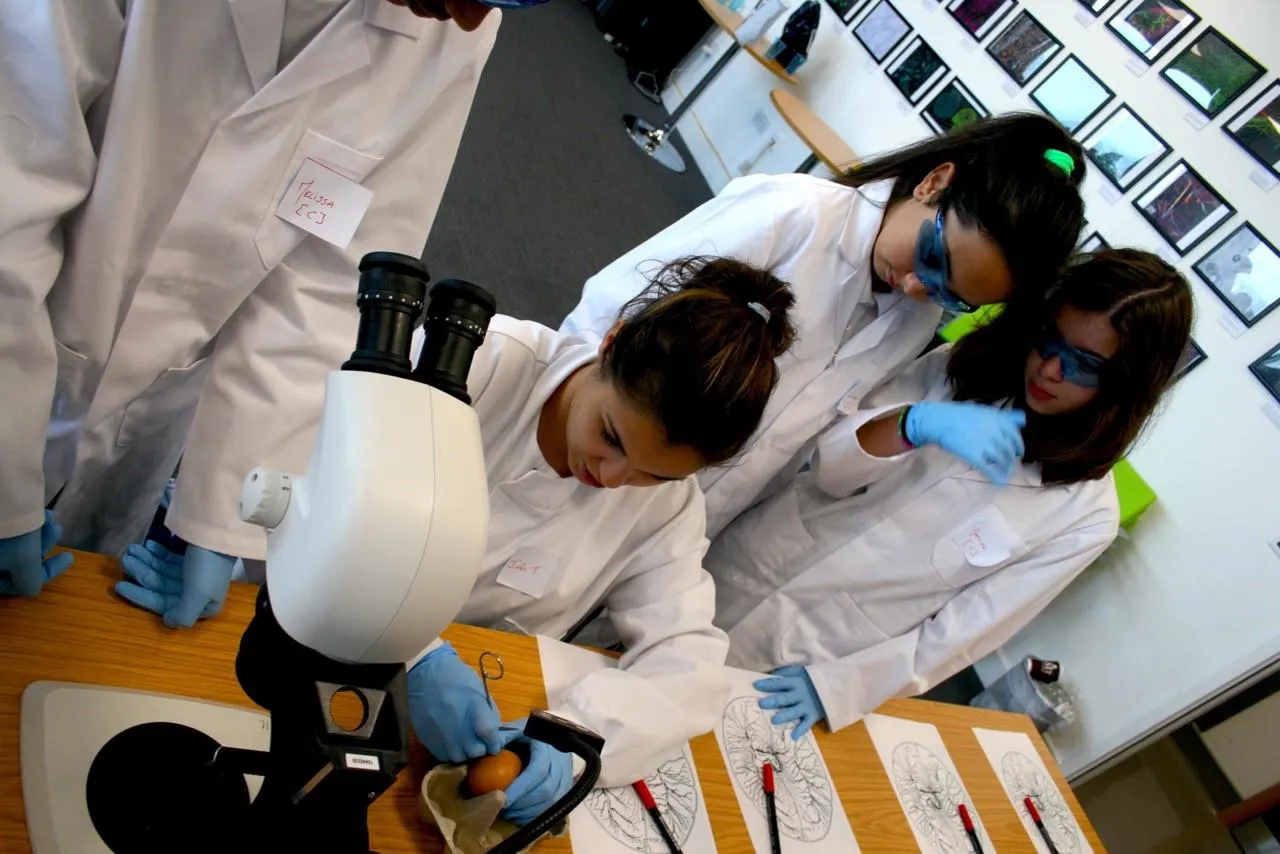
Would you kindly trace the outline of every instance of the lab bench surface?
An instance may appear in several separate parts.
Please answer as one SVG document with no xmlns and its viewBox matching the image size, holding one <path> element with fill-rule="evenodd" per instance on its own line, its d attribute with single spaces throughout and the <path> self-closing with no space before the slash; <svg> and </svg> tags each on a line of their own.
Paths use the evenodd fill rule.
<svg viewBox="0 0 1280 854">
<path fill-rule="evenodd" d="M 252 616 L 256 587 L 234 584 L 221 616 L 188 630 L 167 630 L 156 616 L 120 601 L 110 589 L 122 574 L 114 558 L 78 552 L 75 565 L 34 600 L 0 599 L 0 851 L 11 854 L 29 853 L 21 790 L 18 731 L 21 696 L 28 683 L 39 680 L 68 681 L 177 694 L 254 708 L 235 679 L 234 661 L 242 631 Z M 878 710 L 884 713 L 936 725 L 998 850 L 1004 854 L 1036 851 L 971 731 L 974 726 L 1030 733 L 1096 853 L 1105 851 L 1048 750 L 1024 716 L 911 700 L 894 700 Z M 918 851 L 865 727 L 859 724 L 836 733 L 818 732 L 818 742 L 863 853 Z M 454 624 L 443 634 L 473 667 L 486 649 L 501 654 L 505 664 L 505 678 L 489 684 L 504 719 L 514 719 L 546 704 L 536 640 L 530 638 Z M 382 854 L 412 854 L 443 851 L 441 840 L 418 817 L 417 794 L 430 757 L 415 741 L 410 768 L 370 810 L 371 845 Z M 694 740 L 692 748 L 719 854 L 744 854 L 753 850 L 729 778 L 712 734 Z M 541 854 L 572 852 L 568 839 L 546 841 L 535 850 Z"/>
</svg>

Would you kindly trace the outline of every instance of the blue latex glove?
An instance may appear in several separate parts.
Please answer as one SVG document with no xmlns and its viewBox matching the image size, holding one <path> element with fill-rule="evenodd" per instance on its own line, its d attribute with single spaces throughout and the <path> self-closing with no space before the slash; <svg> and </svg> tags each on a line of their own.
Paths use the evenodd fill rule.
<svg viewBox="0 0 1280 854">
<path fill-rule="evenodd" d="M 779 709 L 772 719 L 773 725 L 782 725 L 793 721 L 797 722 L 791 733 L 791 740 L 799 740 L 817 723 L 826 718 L 826 712 L 812 681 L 805 668 L 798 665 L 789 665 L 774 670 L 770 677 L 756 681 L 753 685 L 754 689 L 770 694 L 759 700 L 759 707 L 766 710 Z"/>
<path fill-rule="evenodd" d="M 130 545 L 121 559 L 125 572 L 133 581 L 120 581 L 114 588 L 120 596 L 133 604 L 162 616 L 165 624 L 172 628 L 193 626 L 198 619 L 213 617 L 220 613 L 227 595 L 236 558 L 191 545 L 184 555 L 175 555 L 154 540 L 148 540 L 144 546 Z"/>
<path fill-rule="evenodd" d="M 921 402 L 911 406 L 906 418 L 905 434 L 909 442 L 917 446 L 933 444 L 959 458 L 997 484 L 1006 484 L 1014 467 L 1023 457 L 1025 450 L 1021 432 L 1026 423 L 1026 412 L 966 402 Z"/>
<path fill-rule="evenodd" d="M 34 597 L 40 593 L 44 584 L 64 572 L 73 563 L 73 556 L 67 552 L 45 558 L 61 537 L 63 528 L 55 521 L 51 511 L 46 510 L 43 524 L 40 528 L 21 535 L 0 539 L 0 594 Z"/>
<path fill-rule="evenodd" d="M 503 746 L 517 742 L 527 747 L 529 754 L 524 770 L 505 790 L 507 801 L 501 816 L 519 825 L 530 823 L 567 793 L 574 783 L 572 756 L 545 743 L 524 737 L 523 733 L 527 717 L 502 726 Z"/>
<path fill-rule="evenodd" d="M 500 735 L 501 721 L 495 705 L 485 694 L 483 683 L 477 672 L 460 660 L 450 644 L 446 643 L 420 660 L 408 673 L 409 705 L 411 722 L 419 739 L 435 758 L 442 761 L 460 763 L 499 752 L 504 743 Z"/>
</svg>

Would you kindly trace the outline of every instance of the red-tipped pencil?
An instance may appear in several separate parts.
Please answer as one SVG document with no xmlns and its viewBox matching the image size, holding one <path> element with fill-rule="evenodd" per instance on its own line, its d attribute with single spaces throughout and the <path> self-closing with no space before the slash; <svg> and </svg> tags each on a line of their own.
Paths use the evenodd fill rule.
<svg viewBox="0 0 1280 854">
<path fill-rule="evenodd" d="M 682 854 L 670 831 L 665 824 L 654 799 L 644 780 L 638 780 L 631 785 L 640 798 L 641 802 L 653 821 L 671 854 Z"/>
<path fill-rule="evenodd" d="M 974 824 L 967 808 L 965 804 L 958 804 L 957 810 L 965 830 L 969 838 L 975 854 L 984 854 L 984 850 Z"/>
<path fill-rule="evenodd" d="M 1024 805 L 1028 812 L 1048 849 L 1049 854 L 1059 854 L 1044 824 L 1032 798 L 1030 797 L 1024 797 Z"/>
<path fill-rule="evenodd" d="M 774 769 L 772 763 L 766 761 L 762 766 L 762 780 L 766 800 L 771 849 L 772 854 L 781 854 L 781 846 L 776 806 L 775 791 Z"/>
</svg>

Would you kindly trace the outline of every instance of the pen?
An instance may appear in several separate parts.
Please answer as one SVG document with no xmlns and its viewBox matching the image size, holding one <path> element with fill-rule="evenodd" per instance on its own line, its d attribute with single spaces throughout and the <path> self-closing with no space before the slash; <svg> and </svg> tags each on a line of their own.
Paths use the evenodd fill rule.
<svg viewBox="0 0 1280 854">
<path fill-rule="evenodd" d="M 681 854 L 680 849 L 663 820 L 655 801 L 645 781 L 641 780 L 633 782 L 632 786 L 640 798 L 642 804 L 652 819 L 669 851 L 673 854 Z"/>
<path fill-rule="evenodd" d="M 766 761 L 762 766 L 763 785 L 765 796 L 772 854 L 781 854 L 781 847 L 778 824 L 775 793 L 774 769 L 772 763 Z"/>
<path fill-rule="evenodd" d="M 1024 797 L 1024 804 L 1028 812 L 1048 849 L 1049 854 L 1059 854 L 1051 838 L 1031 797 Z"/>
<path fill-rule="evenodd" d="M 967 807 L 962 803 L 957 806 L 957 810 L 965 830 L 969 838 L 975 854 L 985 854 Z"/>
</svg>

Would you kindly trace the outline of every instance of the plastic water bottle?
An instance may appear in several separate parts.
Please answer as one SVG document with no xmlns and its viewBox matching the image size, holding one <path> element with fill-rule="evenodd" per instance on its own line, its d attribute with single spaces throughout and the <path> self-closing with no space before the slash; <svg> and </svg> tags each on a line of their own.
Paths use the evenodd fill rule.
<svg viewBox="0 0 1280 854">
<path fill-rule="evenodd" d="M 1061 669 L 1057 662 L 1040 659 L 1028 655 L 970 702 L 971 706 L 1026 714 L 1031 718 L 1040 732 L 1044 733 L 1068 724 L 1075 719 L 1075 710 L 1070 694 L 1060 681 Z"/>
</svg>

